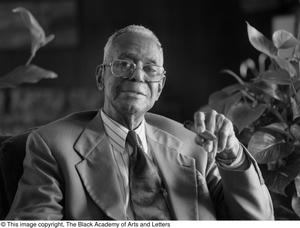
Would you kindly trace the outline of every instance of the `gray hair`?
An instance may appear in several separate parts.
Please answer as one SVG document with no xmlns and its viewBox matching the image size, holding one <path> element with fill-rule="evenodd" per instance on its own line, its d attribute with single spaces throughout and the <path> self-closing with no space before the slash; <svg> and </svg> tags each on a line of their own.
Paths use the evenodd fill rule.
<svg viewBox="0 0 300 228">
<path fill-rule="evenodd" d="M 149 29 L 141 25 L 129 25 L 117 31 L 111 35 L 108 39 L 106 44 L 104 48 L 104 52 L 103 61 L 104 63 L 107 59 L 109 54 L 109 51 L 114 44 L 115 41 L 117 37 L 118 37 L 122 34 L 127 33 L 133 33 L 140 34 L 146 36 L 153 37 L 158 46 L 163 54 L 162 46 L 159 40 L 155 34 Z"/>
</svg>

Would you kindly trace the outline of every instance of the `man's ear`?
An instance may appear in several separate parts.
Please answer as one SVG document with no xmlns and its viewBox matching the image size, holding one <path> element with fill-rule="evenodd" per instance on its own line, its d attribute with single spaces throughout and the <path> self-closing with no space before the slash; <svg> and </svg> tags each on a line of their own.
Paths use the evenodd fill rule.
<svg viewBox="0 0 300 228">
<path fill-rule="evenodd" d="M 104 73 L 102 65 L 98 65 L 96 69 L 96 80 L 97 86 L 99 90 L 103 90 L 104 86 Z"/>
<path fill-rule="evenodd" d="M 159 97 L 164 87 L 166 79 L 166 77 L 164 77 L 161 81 L 160 83 L 159 81 L 158 88 L 158 95 L 156 100 L 158 100 Z"/>
</svg>

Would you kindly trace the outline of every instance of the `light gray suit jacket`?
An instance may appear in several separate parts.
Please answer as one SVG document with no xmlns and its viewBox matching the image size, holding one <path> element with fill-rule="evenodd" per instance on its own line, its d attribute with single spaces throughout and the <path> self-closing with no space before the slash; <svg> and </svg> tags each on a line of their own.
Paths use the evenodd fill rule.
<svg viewBox="0 0 300 228">
<path fill-rule="evenodd" d="M 124 203 L 117 172 L 114 168 L 112 155 L 99 112 L 94 111 L 73 114 L 69 116 L 44 126 L 31 133 L 27 142 L 26 156 L 24 162 L 24 172 L 19 184 L 18 189 L 7 219 L 53 219 L 79 219 L 91 220 L 110 219 L 125 220 Z M 195 143 L 195 134 L 173 120 L 157 115 L 148 113 L 145 117 L 146 121 L 146 134 L 148 146 L 157 162 L 167 189 L 173 217 L 180 220 L 217 219 L 273 219 L 273 208 L 269 194 L 256 163 L 246 151 L 247 157 L 252 163 L 246 171 L 230 171 L 217 167 L 215 162 L 204 149 Z"/>
</svg>

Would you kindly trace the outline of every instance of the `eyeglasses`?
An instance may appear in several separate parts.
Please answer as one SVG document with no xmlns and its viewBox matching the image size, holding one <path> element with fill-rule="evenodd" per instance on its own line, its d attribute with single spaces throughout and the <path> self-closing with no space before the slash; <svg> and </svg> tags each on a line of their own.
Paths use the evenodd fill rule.
<svg viewBox="0 0 300 228">
<path fill-rule="evenodd" d="M 109 66 L 113 75 L 117 77 L 130 78 L 131 78 L 133 74 L 136 70 L 137 69 L 137 65 L 133 62 L 129 60 L 125 60 L 117 59 L 110 62 L 112 63 L 106 64 L 102 64 L 101 67 Z M 158 66 L 153 64 L 145 64 L 142 69 L 145 73 L 145 81 L 150 82 L 160 82 L 165 76 L 166 72 L 162 66 Z"/>
</svg>

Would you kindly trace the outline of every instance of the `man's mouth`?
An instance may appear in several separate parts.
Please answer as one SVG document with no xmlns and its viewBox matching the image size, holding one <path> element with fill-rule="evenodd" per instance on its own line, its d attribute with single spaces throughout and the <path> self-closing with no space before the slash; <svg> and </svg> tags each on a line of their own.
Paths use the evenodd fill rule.
<svg viewBox="0 0 300 228">
<path fill-rule="evenodd" d="M 120 94 L 121 93 L 128 94 L 128 95 L 135 96 L 147 96 L 147 94 L 145 86 L 140 84 L 141 83 L 126 81 L 125 81 L 121 84 L 120 84 L 118 88 Z"/>
<path fill-rule="evenodd" d="M 126 93 L 136 95 L 141 95 L 145 96 L 145 94 L 139 91 L 133 90 L 121 90 L 121 93 Z"/>
</svg>

